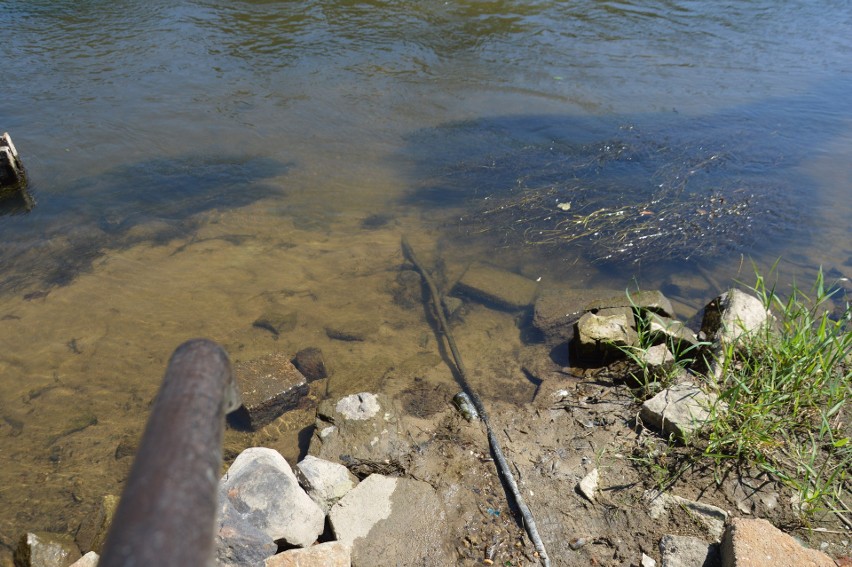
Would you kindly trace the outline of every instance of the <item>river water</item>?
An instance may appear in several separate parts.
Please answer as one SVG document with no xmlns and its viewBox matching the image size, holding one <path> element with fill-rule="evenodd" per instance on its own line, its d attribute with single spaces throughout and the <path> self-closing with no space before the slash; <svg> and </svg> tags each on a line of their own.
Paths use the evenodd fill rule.
<svg viewBox="0 0 852 567">
<path fill-rule="evenodd" d="M 852 198 L 852 13 L 846 0 L 709 2 L 705 0 L 579 1 L 360 2 L 11 0 L 0 3 L 3 68 L 0 90 L 0 130 L 10 132 L 28 170 L 30 203 L 13 197 L 0 201 L 0 541 L 7 550 L 27 528 L 71 533 L 104 493 L 118 493 L 130 462 L 116 449 L 138 436 L 170 352 L 184 339 L 201 334 L 221 341 L 235 360 L 320 345 L 335 370 L 337 392 L 383 385 L 374 378 L 422 351 L 423 313 L 395 307 L 390 290 L 402 261 L 398 240 L 405 233 L 431 263 L 440 258 L 450 267 L 481 259 L 550 284 L 572 287 L 661 287 L 674 295 L 681 315 L 689 316 L 735 278 L 752 284 L 754 265 L 765 274 L 778 258 L 781 283 L 811 281 L 820 265 L 832 279 L 852 276 Z M 610 226 L 576 240 L 534 245 L 536 234 L 551 234 L 522 214 L 513 219 L 487 212 L 546 190 L 581 219 L 603 209 L 658 221 L 629 235 L 635 247 L 620 246 Z M 232 445 L 265 441 L 292 459 L 298 455 L 298 435 L 311 419 L 308 409 L 259 439 L 232 435 Z M 372 341 L 340 344 L 324 331 L 331 321 L 373 322 Z M 277 337 L 251 323 L 271 307 L 295 314 L 295 327 Z M 685 240 L 642 248 L 652 232 L 674 234 L 673 226 L 699 228 Z M 476 312 L 467 323 L 491 336 L 502 323 Z M 683 204 L 664 216 L 662 195 Z M 703 218 L 682 225 L 685 213 Z"/>
</svg>

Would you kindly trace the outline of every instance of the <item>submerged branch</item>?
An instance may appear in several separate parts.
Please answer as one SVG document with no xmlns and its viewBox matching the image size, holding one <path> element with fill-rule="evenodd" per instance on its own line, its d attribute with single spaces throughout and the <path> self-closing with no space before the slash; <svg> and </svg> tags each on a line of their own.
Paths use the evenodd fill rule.
<svg viewBox="0 0 852 567">
<path fill-rule="evenodd" d="M 537 551 L 544 566 L 549 567 L 550 561 L 542 541 L 538 533 L 534 519 L 521 494 L 514 477 L 503 454 L 500 443 L 493 431 L 485 408 L 476 392 L 471 388 L 462 359 L 444 315 L 444 306 L 442 297 L 431 276 L 418 260 L 413 249 L 404 235 L 401 242 L 404 255 L 409 259 L 421 275 L 429 290 L 436 317 L 438 321 L 440 333 L 446 340 L 452 354 L 462 388 L 471 399 L 485 426 L 491 450 L 498 466 L 498 470 L 504 480 L 509 487 L 515 502 L 523 518 L 525 528 Z"/>
</svg>

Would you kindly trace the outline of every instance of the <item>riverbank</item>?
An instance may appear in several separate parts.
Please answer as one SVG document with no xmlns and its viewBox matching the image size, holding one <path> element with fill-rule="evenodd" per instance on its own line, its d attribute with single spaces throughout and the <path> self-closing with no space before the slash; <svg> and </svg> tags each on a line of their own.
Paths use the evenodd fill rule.
<svg viewBox="0 0 852 567">
<path fill-rule="evenodd" d="M 531 402 L 510 401 L 494 396 L 486 398 L 491 421 L 554 565 L 636 565 L 665 560 L 673 537 L 685 537 L 711 551 L 734 518 L 765 518 L 810 545 L 838 558 L 849 554 L 849 532 L 840 515 L 804 507 L 800 493 L 787 481 L 743 460 L 739 468 L 701 460 L 678 438 L 677 429 L 661 432 L 646 408 L 650 401 L 700 377 L 693 374 L 655 388 L 629 380 L 650 371 L 624 360 L 592 362 L 593 356 L 614 357 L 618 354 L 605 345 L 618 339 L 600 340 L 580 359 L 577 350 L 583 339 L 578 335 L 566 340 L 565 333 L 582 333 L 581 318 L 607 319 L 624 315 L 626 294 L 602 298 L 601 293 L 543 290 L 536 299 L 533 323 L 540 335 L 521 350 L 496 352 L 487 337 L 479 337 L 481 350 L 491 348 L 486 356 L 465 338 L 461 352 L 476 352 L 473 373 L 478 389 L 505 389 L 507 368 L 517 387 L 534 386 Z M 449 361 L 430 353 L 437 346 L 433 343 L 417 357 L 391 367 L 382 378 L 383 394 L 334 392 L 341 370 L 313 383 L 298 412 L 317 416 L 307 452 L 327 462 L 342 464 L 362 483 L 373 475 L 418 483 L 431 497 L 418 496 L 418 508 L 431 509 L 427 524 L 404 504 L 389 506 L 390 513 L 402 513 L 406 520 L 387 520 L 374 535 L 370 523 L 352 550 L 355 564 L 413 564 L 441 556 L 439 563 L 521 565 L 537 563 L 535 551 L 500 480 L 481 422 L 468 422 L 449 402 L 458 388 L 449 383 L 430 383 L 429 376 Z M 493 308 L 494 299 L 468 285 L 452 326 L 462 336 L 467 319 L 482 308 L 495 317 L 513 317 L 512 312 Z M 665 295 L 645 293 L 627 300 L 631 316 L 646 312 L 661 318 L 672 309 Z M 403 268 L 391 289 L 400 301 L 417 297 Z M 339 408 L 347 398 L 372 408 L 366 417 L 347 415 Z M 333 522 L 307 539 L 335 540 L 345 531 Z M 689 334 L 672 321 L 665 328 L 680 338 Z M 228 449 L 232 459 L 241 450 L 232 437 Z M 679 367 L 662 364 L 658 370 L 669 376 Z M 363 524 L 369 515 L 355 508 L 356 523 Z M 704 340 L 709 343 L 716 332 L 704 327 Z M 498 269 L 487 280 L 491 285 L 501 277 Z M 423 309 L 422 303 L 411 301 L 406 309 Z M 268 427 L 279 430 L 287 414 Z M 735 317 L 739 321 L 752 319 L 745 314 Z M 518 275 L 506 275 L 514 283 Z M 843 421 L 845 405 L 838 414 Z M 461 275 L 459 281 L 474 279 Z"/>
</svg>

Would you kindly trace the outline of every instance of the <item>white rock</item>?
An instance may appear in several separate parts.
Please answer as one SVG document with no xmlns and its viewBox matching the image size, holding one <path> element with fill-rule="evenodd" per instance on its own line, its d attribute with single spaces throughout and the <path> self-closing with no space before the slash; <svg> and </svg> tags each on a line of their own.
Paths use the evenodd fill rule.
<svg viewBox="0 0 852 567">
<path fill-rule="evenodd" d="M 301 485 L 312 499 L 316 502 L 326 514 L 331 507 L 357 485 L 357 479 L 345 466 L 309 455 L 296 465 L 296 475 Z"/>
<path fill-rule="evenodd" d="M 595 500 L 595 494 L 597 490 L 599 477 L 598 469 L 595 468 L 585 476 L 578 484 L 578 489 L 589 501 L 594 502 Z"/>
<path fill-rule="evenodd" d="M 375 394 L 365 392 L 347 396 L 339 400 L 335 408 L 337 412 L 344 416 L 346 419 L 357 420 L 366 420 L 372 418 L 381 410 L 381 406 Z"/>
</svg>

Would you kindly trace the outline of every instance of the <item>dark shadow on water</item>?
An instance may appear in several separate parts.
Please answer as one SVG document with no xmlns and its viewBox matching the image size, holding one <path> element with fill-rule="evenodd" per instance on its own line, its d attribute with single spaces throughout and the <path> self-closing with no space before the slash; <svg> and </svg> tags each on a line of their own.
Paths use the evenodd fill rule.
<svg viewBox="0 0 852 567">
<path fill-rule="evenodd" d="M 281 189 L 263 181 L 285 174 L 292 165 L 267 158 L 232 156 L 205 157 L 186 156 L 178 158 L 158 159 L 117 167 L 97 176 L 83 179 L 61 187 L 30 187 L 38 205 L 25 215 L 0 217 L 0 265 L 5 266 L 0 276 L 0 292 L 67 285 L 79 274 L 90 269 L 93 263 L 107 251 L 127 248 L 143 242 L 159 245 L 192 234 L 202 222 L 201 213 L 243 207 L 263 198 L 281 194 Z"/>
<path fill-rule="evenodd" d="M 682 264 L 754 253 L 775 254 L 791 239 L 807 239 L 819 221 L 814 204 L 819 198 L 817 183 L 803 174 L 799 166 L 844 129 L 840 116 L 849 116 L 848 81 L 840 81 L 809 97 L 771 100 L 706 116 L 684 117 L 675 112 L 653 114 L 586 117 L 555 115 L 494 116 L 419 130 L 410 135 L 401 157 L 412 188 L 404 203 L 432 211 L 437 218 L 444 216 L 461 244 L 473 237 L 495 247 L 537 245 L 559 254 L 560 249 L 579 250 L 603 272 L 617 272 L 638 262 Z"/>
</svg>

